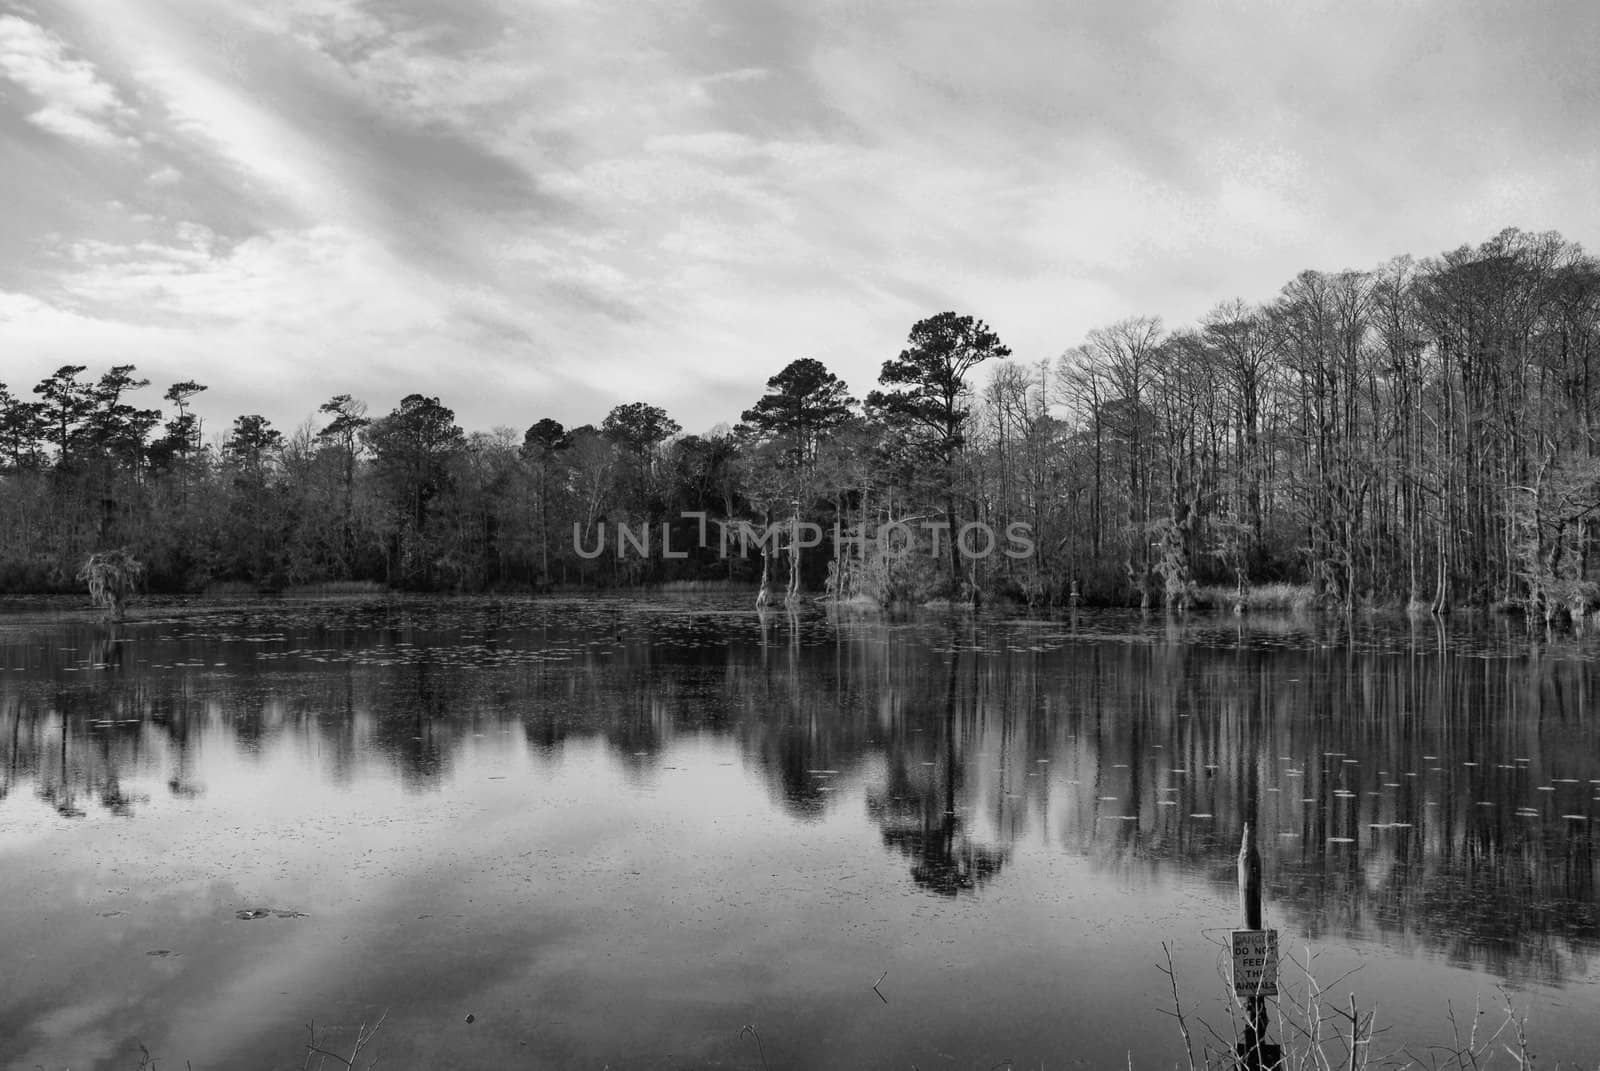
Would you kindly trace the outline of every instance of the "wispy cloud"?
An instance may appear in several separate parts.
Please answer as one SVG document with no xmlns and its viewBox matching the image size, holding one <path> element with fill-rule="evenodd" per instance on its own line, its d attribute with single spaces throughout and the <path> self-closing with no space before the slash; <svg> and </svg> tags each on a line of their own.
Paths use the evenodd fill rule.
<svg viewBox="0 0 1600 1071">
<path fill-rule="evenodd" d="M 313 411 L 331 377 L 381 410 L 412 390 L 441 395 L 472 426 L 599 420 L 614 403 L 644 399 L 666 406 L 691 430 L 733 417 L 794 356 L 819 357 L 863 392 L 918 318 L 950 307 L 985 317 L 1025 361 L 1054 356 L 1093 327 L 1138 311 L 1180 322 L 1231 296 L 1265 298 L 1302 268 L 1364 266 L 1403 251 L 1425 254 L 1516 225 L 1597 241 L 1600 152 L 1589 135 L 1600 79 L 1582 44 L 1600 34 L 1600 11 L 1559 4 L 1518 11 L 1423 2 L 1288 5 L 1103 3 L 1067 6 L 1043 0 L 905 7 L 873 0 L 679 0 L 670 4 L 553 0 L 62 0 L 47 13 L 0 19 L 0 73 L 19 88 L 0 97 L 0 134 L 13 167 L 0 173 L 0 195 L 25 209 L 0 220 L 1 330 L 42 376 L 62 357 L 98 364 L 137 358 L 152 377 L 214 379 L 208 406 L 240 399 L 288 424 Z M 139 146 L 85 168 L 84 153 L 133 139 Z"/>
<path fill-rule="evenodd" d="M 17 15 L 0 15 L 0 74 L 35 98 L 39 106 L 26 114 L 27 120 L 40 128 L 69 139 L 101 147 L 129 146 L 135 142 L 124 132 L 132 114 L 115 88 L 99 76 L 94 64 L 73 54 L 65 43 L 39 25 Z"/>
</svg>

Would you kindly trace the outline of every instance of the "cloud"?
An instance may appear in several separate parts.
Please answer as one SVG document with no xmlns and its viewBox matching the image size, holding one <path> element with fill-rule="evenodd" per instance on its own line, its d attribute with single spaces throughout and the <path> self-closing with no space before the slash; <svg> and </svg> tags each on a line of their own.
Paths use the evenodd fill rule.
<svg viewBox="0 0 1600 1071">
<path fill-rule="evenodd" d="M 124 359 L 129 344 L 190 376 L 254 380 L 252 403 L 295 422 L 325 395 L 306 383 L 336 373 L 343 391 L 441 394 L 470 427 L 598 420 L 612 404 L 639 399 L 665 406 L 691 430 L 732 418 L 796 355 L 818 356 L 863 393 L 916 320 L 947 308 L 984 317 L 1024 361 L 1054 356 L 1093 328 L 1131 314 L 1159 314 L 1176 326 L 1231 296 L 1265 299 L 1302 268 L 1364 267 L 1405 250 L 1423 255 L 1519 225 L 1595 242 L 1600 151 L 1586 132 L 1600 98 L 1600 72 L 1582 49 L 1600 30 L 1600 15 L 1568 4 L 1524 12 L 1415 3 L 1169 5 L 1018 0 L 905 7 L 875 0 L 680 0 L 667 4 L 555 0 L 62 0 L 60 23 L 8 19 L 3 42 L 18 37 L 31 121 L 78 141 L 138 133 L 138 157 L 88 172 L 72 142 L 19 137 L 0 194 L 26 209 L 0 221 L 0 284 L 40 304 L 14 310 L 5 341 L 25 333 L 41 363 L 68 352 L 93 365 Z M 47 95 L 39 70 L 76 72 Z"/>
<path fill-rule="evenodd" d="M 245 189 L 257 200 L 269 199 L 285 205 L 301 219 L 329 218 L 338 214 L 336 199 L 341 188 L 319 159 L 317 147 L 299 131 L 246 92 L 200 71 L 181 58 L 157 51 L 138 61 L 137 77 L 147 93 L 160 102 L 170 120 L 169 134 L 206 149 L 235 170 Z"/>
<path fill-rule="evenodd" d="M 25 117 L 36 126 L 63 137 L 99 147 L 116 147 L 137 144 L 132 138 L 121 132 L 133 116 L 115 89 L 99 76 L 93 63 L 69 55 L 66 44 L 39 25 L 15 15 L 0 15 L 0 73 L 44 103 Z"/>
</svg>

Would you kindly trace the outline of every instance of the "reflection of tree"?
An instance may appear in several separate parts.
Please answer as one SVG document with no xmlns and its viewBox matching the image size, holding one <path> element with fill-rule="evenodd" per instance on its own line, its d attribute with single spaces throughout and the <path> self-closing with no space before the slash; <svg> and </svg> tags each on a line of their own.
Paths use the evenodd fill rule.
<svg viewBox="0 0 1600 1071">
<path fill-rule="evenodd" d="M 123 664 L 124 642 L 124 629 L 120 624 L 114 623 L 96 632 L 90 640 L 89 662 L 94 666 L 120 670 Z"/>
<path fill-rule="evenodd" d="M 888 784 L 882 791 L 868 795 L 868 814 L 880 825 L 885 846 L 894 848 L 912 860 L 911 877 L 920 886 L 939 895 L 951 897 L 974 890 L 996 876 L 1009 858 L 1008 851 L 974 843 L 957 809 L 964 765 L 958 746 L 957 703 L 957 675 L 960 656 L 954 651 L 950 652 L 937 767 L 941 774 L 920 779 L 911 776 L 908 751 L 904 749 L 891 761 Z"/>
<path fill-rule="evenodd" d="M 449 690 L 431 659 L 424 657 L 416 661 L 402 679 L 409 678 L 409 687 L 395 694 L 379 715 L 375 728 L 375 740 L 397 761 L 403 780 L 409 788 L 418 789 L 426 785 L 438 787 L 437 775 L 447 768 L 447 761 L 459 732 L 450 725 Z"/>
<path fill-rule="evenodd" d="M 131 817 L 133 813 L 133 804 L 137 802 L 148 802 L 148 796 L 125 791 L 119 778 L 113 773 L 105 777 L 97 787 L 97 797 L 102 806 L 111 813 L 120 817 Z"/>
<path fill-rule="evenodd" d="M 39 770 L 39 783 L 36 793 L 40 799 L 52 807 L 62 816 L 68 818 L 83 818 L 88 813 L 77 805 L 77 789 L 73 782 L 69 763 L 68 722 L 64 716 L 60 721 L 59 748 L 53 768 L 41 762 Z"/>
<path fill-rule="evenodd" d="M 874 795 L 868 799 L 868 814 L 881 825 L 884 843 L 912 860 L 911 875 L 917 884 L 939 895 L 952 896 L 974 890 L 996 876 L 1009 858 L 1005 850 L 974 844 L 968 838 L 959 815 L 944 807 L 937 794 L 920 794 L 907 780 L 892 780 L 886 792 L 909 792 L 913 795 Z"/>
<path fill-rule="evenodd" d="M 847 773 L 859 754 L 860 744 L 855 731 L 824 694 L 793 691 L 791 685 L 764 672 L 739 681 L 745 715 L 758 715 L 740 728 L 749 761 L 760 766 L 770 780 L 772 793 L 790 816 L 807 821 L 821 818 L 831 804 L 839 775 Z"/>
<path fill-rule="evenodd" d="M 0 780 L 0 802 L 5 799 L 24 774 L 22 730 L 23 720 L 16 697 L 0 695 L 0 727 L 8 727 L 6 734 L 6 760 L 4 764 L 4 776 Z"/>
<path fill-rule="evenodd" d="M 833 647 L 807 642 L 807 619 L 792 609 L 786 612 L 757 611 L 751 632 L 738 638 L 728 637 L 718 653 L 717 726 L 737 735 L 748 764 L 764 774 L 771 796 L 792 817 L 808 821 L 822 817 L 837 800 L 835 793 L 867 750 L 866 739 L 871 735 L 860 699 L 845 694 L 838 680 L 828 678 L 827 664 Z"/>
<path fill-rule="evenodd" d="M 291 749 L 326 779 L 371 776 L 379 763 L 410 790 L 435 789 L 475 730 L 487 748 L 513 727 L 546 753 L 568 740 L 600 741 L 638 780 L 654 776 L 673 747 L 704 740 L 735 749 L 774 804 L 773 836 L 785 836 L 789 821 L 828 817 L 870 775 L 865 808 L 885 848 L 904 859 L 919 887 L 941 897 L 979 890 L 1008 864 L 1010 845 L 1025 838 L 1105 868 L 1208 875 L 1221 896 L 1232 886 L 1239 827 L 1253 809 L 1260 827 L 1270 917 L 1315 941 L 1325 935 L 1425 949 L 1511 977 L 1558 981 L 1584 975 L 1600 941 L 1593 779 L 1600 779 L 1600 730 L 1587 703 L 1598 673 L 1583 643 L 1530 642 L 1488 630 L 1386 632 L 1272 618 L 1156 623 L 1080 612 L 1078 624 L 1040 622 L 1021 628 L 979 623 L 953 635 L 928 622 L 768 615 L 766 626 L 747 610 L 705 618 L 547 603 L 473 618 L 481 644 L 455 606 L 393 604 L 369 621 L 353 610 L 318 609 L 295 640 L 261 641 L 290 629 L 275 615 L 129 629 L 118 669 L 105 630 L 65 624 L 0 648 L 0 795 L 29 796 L 65 816 L 135 812 L 140 792 L 195 796 L 209 756 Z"/>
</svg>

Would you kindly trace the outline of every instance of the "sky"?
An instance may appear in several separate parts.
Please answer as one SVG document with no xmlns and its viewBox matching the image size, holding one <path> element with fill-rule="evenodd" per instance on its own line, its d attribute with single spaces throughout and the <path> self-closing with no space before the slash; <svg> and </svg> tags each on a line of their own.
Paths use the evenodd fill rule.
<svg viewBox="0 0 1600 1071">
<path fill-rule="evenodd" d="M 380 416 L 412 392 L 441 398 L 467 430 L 524 429 L 541 417 L 596 425 L 615 404 L 649 401 L 697 433 L 736 419 L 792 359 L 818 358 L 863 397 L 916 321 L 948 309 L 985 320 L 1023 363 L 1052 359 L 1096 328 L 1139 314 L 1182 328 L 1225 299 L 1268 300 L 1299 271 L 1374 267 L 1397 254 L 1434 255 L 1517 226 L 1600 247 L 1600 6 L 1589 1 L 1319 3 L 799 0 L 0 0 L 0 378 L 20 397 L 62 364 L 136 364 L 152 408 L 170 383 L 194 378 L 211 388 L 196 404 L 211 431 L 252 412 L 291 432 L 335 394 L 354 394 Z"/>
</svg>

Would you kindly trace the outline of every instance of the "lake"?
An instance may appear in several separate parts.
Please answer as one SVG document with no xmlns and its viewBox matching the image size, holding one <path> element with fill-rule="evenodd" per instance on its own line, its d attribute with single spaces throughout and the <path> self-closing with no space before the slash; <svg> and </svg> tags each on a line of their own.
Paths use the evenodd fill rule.
<svg viewBox="0 0 1600 1071">
<path fill-rule="evenodd" d="M 0 1063 L 13 1068 L 133 1069 L 144 1044 L 162 1067 L 300 1069 L 309 1035 L 347 1057 L 359 1026 L 387 1016 L 369 1049 L 388 1068 L 1170 1068 L 1184 1060 L 1162 948 L 1169 947 L 1196 1047 L 1231 1030 L 1222 973 L 1239 912 L 1234 874 L 1242 824 L 1253 815 L 1264 861 L 1266 925 L 1281 930 L 1286 1001 L 1304 999 L 1306 958 L 1330 1005 L 1377 1010 L 1373 1056 L 1447 1042 L 1447 1013 L 1496 1025 L 1510 996 L 1545 1067 L 1600 1054 L 1596 839 L 1600 798 L 1599 639 L 1527 630 L 1521 622 L 1186 617 L 1084 612 L 1052 621 L 933 615 L 896 619 L 750 610 L 748 597 L 653 600 L 407 599 L 136 606 L 126 625 L 38 607 L 0 613 L 0 948 Z"/>
</svg>

